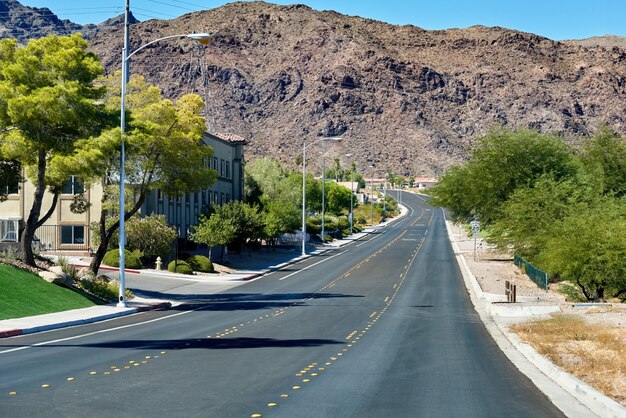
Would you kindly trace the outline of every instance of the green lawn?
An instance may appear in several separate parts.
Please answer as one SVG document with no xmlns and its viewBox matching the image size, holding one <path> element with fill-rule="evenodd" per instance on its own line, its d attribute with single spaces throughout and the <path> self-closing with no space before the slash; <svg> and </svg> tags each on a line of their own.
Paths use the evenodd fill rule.
<svg viewBox="0 0 626 418">
<path fill-rule="evenodd" d="M 23 317 L 93 306 L 93 302 L 80 294 L 68 289 L 46 282 L 38 276 L 30 272 L 6 265 L 0 265 L 0 320 Z"/>
</svg>

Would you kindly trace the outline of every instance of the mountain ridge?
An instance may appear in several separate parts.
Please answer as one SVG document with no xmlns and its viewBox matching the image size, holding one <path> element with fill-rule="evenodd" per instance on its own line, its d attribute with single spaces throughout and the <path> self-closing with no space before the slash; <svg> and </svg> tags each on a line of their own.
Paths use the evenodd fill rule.
<svg viewBox="0 0 626 418">
<path fill-rule="evenodd" d="M 406 175 L 435 175 L 466 158 L 475 138 L 499 126 L 555 133 L 575 143 L 578 136 L 588 134 L 604 123 L 622 134 L 626 131 L 626 50 L 617 46 L 586 46 L 574 41 L 557 42 L 534 34 L 497 27 L 473 26 L 468 28 L 431 31 L 411 25 L 399 26 L 364 18 L 347 16 L 331 11 L 316 11 L 304 5 L 281 6 L 260 2 L 238 2 L 168 20 L 152 20 L 131 25 L 131 50 L 162 36 L 180 33 L 207 32 L 214 34 L 213 42 L 200 50 L 188 40 L 173 40 L 152 45 L 132 58 L 131 73 L 140 74 L 163 90 L 165 97 L 175 98 L 186 92 L 200 93 L 207 102 L 211 129 L 236 133 L 248 139 L 248 159 L 269 155 L 292 165 L 301 152 L 303 141 L 327 135 L 344 137 L 344 141 L 314 148 L 308 163 L 315 167 L 322 152 L 347 160 L 345 153 L 352 153 L 361 170 L 373 163 L 379 173 L 387 169 Z M 122 44 L 122 27 L 104 27 L 90 37 L 91 48 L 100 56 L 108 74 L 119 69 Z"/>
</svg>

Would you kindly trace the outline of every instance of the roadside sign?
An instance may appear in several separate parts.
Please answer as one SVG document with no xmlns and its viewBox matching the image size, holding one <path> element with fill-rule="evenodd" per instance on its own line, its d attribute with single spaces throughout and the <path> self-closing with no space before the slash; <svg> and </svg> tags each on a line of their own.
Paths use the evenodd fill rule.
<svg viewBox="0 0 626 418">
<path fill-rule="evenodd" d="M 471 221 L 470 223 L 472 232 L 476 234 L 476 233 L 480 232 L 480 222 L 478 221 Z"/>
</svg>

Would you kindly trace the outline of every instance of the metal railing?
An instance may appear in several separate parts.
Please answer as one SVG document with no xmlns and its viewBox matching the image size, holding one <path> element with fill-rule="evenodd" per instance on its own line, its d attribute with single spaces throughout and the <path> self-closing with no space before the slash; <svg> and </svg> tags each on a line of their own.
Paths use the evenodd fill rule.
<svg viewBox="0 0 626 418">
<path fill-rule="evenodd" d="M 549 278 L 546 272 L 536 267 L 527 261 L 523 258 L 518 256 L 514 256 L 514 261 L 515 265 L 519 267 L 532 281 L 536 283 L 538 287 L 547 291 L 548 289 Z"/>
<path fill-rule="evenodd" d="M 35 230 L 35 238 L 33 242 L 33 248 L 42 252 L 66 250 L 69 251 L 90 251 L 90 232 L 88 227 L 84 226 L 48 225 L 44 225 Z"/>
</svg>

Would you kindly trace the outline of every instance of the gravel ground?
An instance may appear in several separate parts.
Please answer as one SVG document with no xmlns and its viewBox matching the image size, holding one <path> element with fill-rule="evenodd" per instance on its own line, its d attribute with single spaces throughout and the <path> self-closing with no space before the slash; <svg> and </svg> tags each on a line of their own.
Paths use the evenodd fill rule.
<svg viewBox="0 0 626 418">
<path fill-rule="evenodd" d="M 505 295 L 505 281 L 509 280 L 517 285 L 517 296 L 537 297 L 535 302 L 521 302 L 528 305 L 559 305 L 562 311 L 559 315 L 571 315 L 578 316 L 592 323 L 599 323 L 623 328 L 626 332 L 626 304 L 613 303 L 608 306 L 575 307 L 573 303 L 566 301 L 565 296 L 553 290 L 556 286 L 552 285 L 548 292 L 541 289 L 515 266 L 511 255 L 500 253 L 480 239 L 477 241 L 476 256 L 474 260 L 474 241 L 463 227 L 458 225 L 451 225 L 453 236 L 459 248 L 464 255 L 470 269 L 478 281 L 484 292 Z"/>
</svg>

